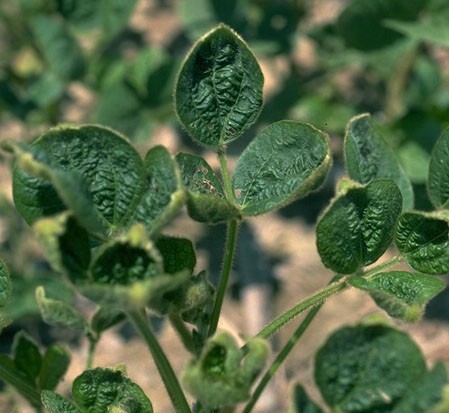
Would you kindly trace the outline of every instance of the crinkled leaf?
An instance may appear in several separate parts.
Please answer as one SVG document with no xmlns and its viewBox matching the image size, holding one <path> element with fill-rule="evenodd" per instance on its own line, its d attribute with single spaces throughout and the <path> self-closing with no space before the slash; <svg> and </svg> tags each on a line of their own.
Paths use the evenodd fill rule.
<svg viewBox="0 0 449 413">
<path fill-rule="evenodd" d="M 435 144 L 431 154 L 429 169 L 428 184 L 428 191 L 430 200 L 436 208 L 449 208 L 449 161 L 448 163 L 449 155 L 449 127 L 443 131 L 443 132 Z"/>
<path fill-rule="evenodd" d="M 323 413 L 323 410 L 316 404 L 312 401 L 302 385 L 296 383 L 293 388 L 290 405 L 289 413 Z"/>
<path fill-rule="evenodd" d="M 42 362 L 42 357 L 36 343 L 28 335 L 21 331 L 15 335 L 13 347 L 13 359 L 15 367 L 21 372 L 26 375 L 29 381 L 34 384 L 37 377 L 38 377 Z"/>
<path fill-rule="evenodd" d="M 254 138 L 238 159 L 233 178 L 233 187 L 239 204 L 244 215 L 258 215 L 283 206 L 305 196 L 320 186 L 326 178 L 331 162 L 328 135 L 308 124 L 292 121 L 280 121 L 269 126 Z"/>
<path fill-rule="evenodd" d="M 157 239 L 156 246 L 162 256 L 163 260 L 164 271 L 169 274 L 173 274 L 183 270 L 188 270 L 192 272 L 196 264 L 196 256 L 192 242 L 188 239 L 164 236 Z"/>
<path fill-rule="evenodd" d="M 416 270 L 429 274 L 443 274 L 449 271 L 449 220 L 437 213 L 427 213 L 415 211 L 410 211 L 401 215 L 398 222 L 395 237 L 395 242 L 398 249 L 405 258 L 410 266 Z"/>
<path fill-rule="evenodd" d="M 212 224 L 228 221 L 239 217 L 240 213 L 237 208 L 226 200 L 221 182 L 208 163 L 202 157 L 186 153 L 177 153 L 176 160 L 180 168 L 184 186 L 187 188 L 187 204 L 188 212 L 191 218 L 197 221 Z"/>
<path fill-rule="evenodd" d="M 365 51 L 369 51 L 382 48 L 390 45 L 402 37 L 398 32 L 389 28 L 384 25 L 385 19 L 395 19 L 403 21 L 412 21 L 416 19 L 428 0 L 415 0 L 411 2 L 407 0 L 351 0 L 338 18 L 337 23 L 337 30 L 343 38 L 346 44 L 351 47 Z"/>
<path fill-rule="evenodd" d="M 413 208 L 414 199 L 413 191 L 410 180 L 400 164 L 392 149 L 388 146 L 369 114 L 362 114 L 351 119 L 347 126 L 344 144 L 345 161 L 349 177 L 358 182 L 366 184 L 376 179 L 385 178 L 392 179 L 400 189 L 403 199 L 403 207 L 405 210 Z"/>
<path fill-rule="evenodd" d="M 60 78 L 66 80 L 76 79 L 83 75 L 85 68 L 85 64 L 82 50 L 76 39 L 70 32 L 68 28 L 62 19 L 58 19 L 55 15 L 51 16 L 42 14 L 39 14 L 32 17 L 29 21 L 32 33 L 32 37 L 51 71 L 55 73 Z"/>
<path fill-rule="evenodd" d="M 153 413 L 152 404 L 140 387 L 125 376 L 122 371 L 109 369 L 96 368 L 94 369 L 85 371 L 79 376 L 74 381 L 72 389 L 73 398 L 82 411 L 108 412 L 119 411 L 137 413 Z"/>
<path fill-rule="evenodd" d="M 42 402 L 46 409 L 51 413 L 82 413 L 73 403 L 62 396 L 52 391 L 48 390 L 43 390 L 41 393 L 41 398 Z"/>
<path fill-rule="evenodd" d="M 65 212 L 52 217 L 39 219 L 34 223 L 33 227 L 39 238 L 41 243 L 45 249 L 47 258 L 56 271 L 67 274 L 71 280 L 75 282 L 80 279 L 85 279 L 91 256 L 90 243 L 88 233 L 80 226 L 70 212 Z"/>
<path fill-rule="evenodd" d="M 221 24 L 208 33 L 195 44 L 182 65 L 177 81 L 175 91 L 175 100 L 176 110 L 180 120 L 191 137 L 199 143 L 212 148 L 217 148 L 238 138 L 258 117 L 262 103 L 263 76 L 257 61 L 244 41 L 230 28 Z"/>
<path fill-rule="evenodd" d="M 421 377 L 417 378 L 416 382 L 412 384 L 408 391 L 392 411 L 392 413 L 429 413 L 431 408 L 436 407 L 443 397 L 444 386 L 448 384 L 448 376 L 445 366 L 441 363 L 437 363 L 431 370 L 427 372 Z M 447 409 L 439 413 L 441 413 L 449 411 Z"/>
<path fill-rule="evenodd" d="M 402 199 L 400 191 L 394 182 L 384 179 L 374 181 L 364 186 L 348 188 L 346 192 L 336 197 L 320 218 L 316 228 L 318 252 L 325 266 L 336 272 L 348 274 L 356 271 L 360 268 L 376 261 L 385 251 L 393 240 L 396 223 L 402 209 Z"/>
<path fill-rule="evenodd" d="M 0 308 L 6 305 L 11 295 L 12 289 L 12 287 L 9 272 L 2 260 L 0 258 Z"/>
<path fill-rule="evenodd" d="M 405 396 L 410 388 L 426 374 L 426 368 L 424 358 L 416 344 L 404 333 L 383 325 L 373 325 L 361 326 L 345 327 L 332 334 L 322 348 L 318 351 L 315 361 L 315 380 L 325 401 L 335 411 L 346 413 L 367 413 L 393 411 L 394 406 Z"/>
<path fill-rule="evenodd" d="M 88 327 L 87 323 L 82 314 L 71 305 L 63 301 L 46 297 L 44 287 L 41 286 L 36 289 L 35 297 L 43 320 L 50 325 L 57 326 L 65 326 L 77 330 L 86 331 Z"/>
<path fill-rule="evenodd" d="M 199 358 L 191 361 L 183 373 L 183 381 L 188 391 L 205 405 L 212 409 L 224 406 L 232 406 L 248 398 L 250 389 L 257 376 L 263 369 L 268 353 L 268 348 L 266 342 L 259 338 L 250 339 L 247 344 L 247 352 L 244 356 L 242 351 L 237 345 L 234 339 L 227 332 L 221 332 L 210 338 L 204 347 Z"/>
<path fill-rule="evenodd" d="M 58 384 L 66 373 L 70 363 L 70 354 L 67 348 L 57 344 L 49 347 L 44 355 L 42 359 L 42 363 L 39 374 L 39 389 L 53 390 Z"/>
<path fill-rule="evenodd" d="M 149 151 L 146 156 L 144 165 L 145 169 L 146 183 L 143 192 L 143 196 L 137 207 L 134 215 L 132 221 L 144 223 L 149 233 L 155 233 L 174 216 L 184 204 L 184 192 L 181 187 L 181 178 L 176 164 L 165 147 L 161 146 L 156 146 Z"/>
<path fill-rule="evenodd" d="M 368 279 L 361 277 L 352 277 L 349 281 L 352 286 L 368 291 L 378 305 L 386 311 L 390 316 L 410 322 L 417 321 L 421 318 L 426 305 L 430 300 L 444 289 L 445 283 L 441 280 L 432 276 L 417 273 L 413 273 L 401 271 L 382 272 L 372 278 Z"/>
<path fill-rule="evenodd" d="M 124 312 L 114 306 L 100 306 L 95 312 L 92 318 L 91 323 L 91 328 L 95 333 L 100 334 L 104 331 L 113 326 L 121 322 L 126 318 Z"/>
</svg>

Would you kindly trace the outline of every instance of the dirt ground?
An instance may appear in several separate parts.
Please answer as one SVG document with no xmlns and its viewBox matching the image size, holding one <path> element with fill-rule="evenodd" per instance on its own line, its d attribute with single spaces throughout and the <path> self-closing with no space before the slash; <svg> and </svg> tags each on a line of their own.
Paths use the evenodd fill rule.
<svg viewBox="0 0 449 413">
<path fill-rule="evenodd" d="M 278 314 L 327 284 L 332 274 L 322 266 L 316 250 L 314 227 L 305 221 L 301 215 L 286 218 L 275 212 L 253 220 L 251 225 L 266 253 L 283 257 L 273 268 L 281 284 L 280 290 L 271 303 L 273 314 Z M 312 396 L 319 401 L 319 395 L 312 383 L 313 373 L 313 355 L 329 334 L 343 324 L 354 323 L 364 317 L 379 311 L 367 295 L 353 289 L 344 292 L 328 301 L 289 358 L 284 369 L 279 372 L 276 385 L 279 404 L 276 411 L 287 411 L 286 394 L 292 381 L 304 383 Z M 136 335 L 126 339 L 113 330 L 102 337 L 94 362 L 95 366 L 111 366 L 125 364 L 130 377 L 143 387 L 153 402 L 155 412 L 160 413 L 172 412 L 171 404 L 148 351 Z M 399 324 L 399 328 L 409 331 L 422 349 L 430 365 L 437 360 L 442 360 L 449 364 L 449 323 L 425 320 L 413 325 Z M 155 11 L 151 1 L 141 1 L 132 20 L 134 27 L 144 32 L 149 41 L 163 43 L 180 24 L 175 15 L 164 11 Z M 236 333 L 247 333 L 252 329 L 247 325 L 243 303 L 234 301 L 227 297 L 224 307 L 224 318 L 218 327 L 232 330 Z M 159 335 L 162 346 L 167 352 L 178 373 L 189 358 L 169 324 L 164 324 Z M 74 360 L 60 391 L 66 391 L 72 381 L 83 369 L 87 348 L 76 346 L 73 350 Z M 320 21 L 333 16 L 345 1 L 319 0 L 314 3 L 316 8 L 313 19 Z M 88 95 L 74 85 L 74 94 L 79 94 L 78 103 L 83 109 L 71 107 L 67 108 L 71 120 L 76 121 L 92 103 Z M 177 148 L 177 138 L 170 129 L 161 128 L 152 142 L 165 144 L 174 152 Z M 30 137 L 23 125 L 12 122 L 2 126 L 2 131 L 8 131 L 8 137 Z M 281 330 L 277 338 L 279 344 L 285 343 L 302 318 L 300 317 Z M 276 85 L 276 78 L 273 74 L 273 64 L 262 64 L 267 79 L 266 86 L 267 95 Z M 0 183 L 2 190 L 9 192 L 9 172 L 0 173 Z M 180 228 L 185 228 L 185 217 L 181 216 L 170 230 L 181 236 Z M 202 228 L 189 222 L 188 229 L 194 238 L 201 236 Z M 201 255 L 197 267 L 198 271 L 207 266 L 207 256 Z M 311 58 L 302 51 L 298 52 L 298 58 Z M 245 254 L 245 245 L 240 243 L 239 254 Z M 32 413 L 24 404 L 21 413 Z"/>
</svg>

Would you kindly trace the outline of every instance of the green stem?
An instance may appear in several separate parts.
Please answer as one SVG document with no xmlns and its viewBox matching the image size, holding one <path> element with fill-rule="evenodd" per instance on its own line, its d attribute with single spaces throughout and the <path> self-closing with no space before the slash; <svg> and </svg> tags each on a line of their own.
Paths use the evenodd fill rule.
<svg viewBox="0 0 449 413">
<path fill-rule="evenodd" d="M 171 365 L 152 330 L 149 324 L 145 311 L 136 310 L 132 310 L 127 313 L 128 316 L 144 339 L 152 355 L 173 405 L 176 412 L 183 413 L 191 413 L 191 410 L 174 371 Z"/>
<path fill-rule="evenodd" d="M 333 283 L 297 304 L 277 317 L 272 321 L 257 334 L 258 337 L 264 338 L 268 338 L 274 334 L 278 330 L 295 317 L 307 309 L 320 304 L 326 300 L 326 299 L 335 294 L 342 291 L 348 287 L 347 277 L 344 277 Z"/>
<path fill-rule="evenodd" d="M 384 270 L 389 268 L 403 261 L 403 257 L 399 255 L 383 263 L 378 265 L 371 269 L 365 272 L 364 271 L 363 277 L 366 278 L 370 278 L 376 275 Z"/>
<path fill-rule="evenodd" d="M 229 173 L 225 151 L 225 148 L 220 148 L 218 152 L 218 156 L 220 164 L 220 168 L 223 181 L 224 189 L 226 198 L 230 203 L 235 204 L 235 197 L 232 188 L 231 179 Z"/>
<path fill-rule="evenodd" d="M 208 337 L 212 336 L 216 331 L 217 328 L 222 306 L 227 288 L 228 283 L 230 276 L 235 249 L 238 231 L 238 224 L 237 220 L 231 220 L 228 224 L 227 240 L 226 240 L 224 261 L 219 283 L 215 298 L 214 304 L 211 316 L 208 333 Z"/>
<path fill-rule="evenodd" d="M 22 395 L 35 407 L 38 408 L 41 406 L 41 402 L 40 393 L 36 389 L 23 379 L 23 377 L 17 373 L 12 369 L 8 368 L 6 363 L 3 363 L 3 358 L 7 359 L 5 355 L 0 358 L 0 379 L 8 383 L 12 386 Z"/>
<path fill-rule="evenodd" d="M 195 349 L 191 333 L 181 318 L 178 313 L 170 313 L 169 316 L 170 322 L 180 338 L 184 346 L 189 352 L 193 353 Z"/>
</svg>

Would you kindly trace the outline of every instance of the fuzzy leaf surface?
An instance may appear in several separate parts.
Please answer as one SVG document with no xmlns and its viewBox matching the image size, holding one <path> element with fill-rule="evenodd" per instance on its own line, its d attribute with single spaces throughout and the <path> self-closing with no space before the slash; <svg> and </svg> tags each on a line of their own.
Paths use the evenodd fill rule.
<svg viewBox="0 0 449 413">
<path fill-rule="evenodd" d="M 231 29 L 224 25 L 219 25 L 203 37 L 195 44 L 182 65 L 175 88 L 175 102 L 176 110 L 180 120 L 193 140 L 208 147 L 217 148 L 238 138 L 258 117 L 262 104 L 263 74 L 254 56 L 244 41 Z"/>
<path fill-rule="evenodd" d="M 435 144 L 432 151 L 429 168 L 428 183 L 428 191 L 429 197 L 433 205 L 437 208 L 449 208 L 449 127 L 443 131 L 443 132 Z"/>
<path fill-rule="evenodd" d="M 449 225 L 448 220 L 436 213 L 427 213 L 415 211 L 403 213 L 399 219 L 395 236 L 395 242 L 398 249 L 405 258 L 411 267 L 418 271 L 429 274 L 443 274 L 449 271 Z"/>
<path fill-rule="evenodd" d="M 390 316 L 410 322 L 417 321 L 421 318 L 426 304 L 435 296 L 442 291 L 445 287 L 444 281 L 429 275 L 399 271 L 392 271 L 379 274 L 369 280 L 362 277 L 354 277 L 350 279 L 350 284 L 355 287 L 368 291 L 377 304 L 387 312 Z"/>
<path fill-rule="evenodd" d="M 372 325 L 366 326 L 361 325 L 353 327 L 345 327 L 332 334 L 321 349 L 317 353 L 315 361 L 315 380 L 324 399 L 333 411 L 338 411 L 344 413 L 368 413 L 394 411 L 394 406 L 405 396 L 407 392 L 426 372 L 425 362 L 420 350 L 414 342 L 404 333 L 382 325 Z"/>
<path fill-rule="evenodd" d="M 240 216 L 238 209 L 226 200 L 221 182 L 210 166 L 202 157 L 186 153 L 177 153 L 176 160 L 180 167 L 183 183 L 187 190 L 187 204 L 188 212 L 191 218 L 197 221 L 212 224 L 223 222 L 236 218 Z"/>
<path fill-rule="evenodd" d="M 51 413 L 82 413 L 72 402 L 60 395 L 52 391 L 48 390 L 43 390 L 41 394 L 41 399 L 43 404 L 47 410 Z"/>
<path fill-rule="evenodd" d="M 364 186 L 348 188 L 346 192 L 336 197 L 321 217 L 316 227 L 317 241 L 317 248 L 324 265 L 337 273 L 351 274 L 363 266 L 373 263 L 383 254 L 393 240 L 396 223 L 402 208 L 402 199 L 400 191 L 394 182 L 382 179 L 374 181 Z"/>
<path fill-rule="evenodd" d="M 328 139 L 328 135 L 308 124 L 292 121 L 280 121 L 269 126 L 254 138 L 238 159 L 233 178 L 233 189 L 235 193 L 243 215 L 259 215 L 274 209 L 279 208 L 295 200 L 303 197 L 320 186 L 325 179 L 331 163 L 331 159 Z"/>
<path fill-rule="evenodd" d="M 366 184 L 376 179 L 387 178 L 392 179 L 400 189 L 403 199 L 403 206 L 404 210 L 413 208 L 414 198 L 413 191 L 410 180 L 400 164 L 392 149 L 388 146 L 369 114 L 362 114 L 351 119 L 347 126 L 344 142 L 344 149 L 345 161 L 349 177 L 354 180 L 363 184 Z"/>
</svg>

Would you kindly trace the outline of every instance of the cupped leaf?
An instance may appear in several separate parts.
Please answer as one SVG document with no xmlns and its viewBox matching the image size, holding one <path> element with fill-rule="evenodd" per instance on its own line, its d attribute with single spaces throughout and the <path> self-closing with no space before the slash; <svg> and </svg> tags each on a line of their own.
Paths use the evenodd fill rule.
<svg viewBox="0 0 449 413">
<path fill-rule="evenodd" d="M 40 286 L 36 290 L 35 296 L 42 318 L 47 324 L 55 326 L 62 326 L 71 328 L 76 330 L 87 331 L 88 327 L 87 321 L 84 318 L 80 312 L 67 303 L 63 301 L 46 297 L 45 291 L 44 287 Z"/>
<path fill-rule="evenodd" d="M 192 243 L 189 239 L 164 236 L 157 239 L 156 246 L 162 256 L 164 271 L 169 274 L 173 274 L 185 270 L 192 272 L 196 264 L 196 254 Z"/>
<path fill-rule="evenodd" d="M 401 212 L 402 204 L 401 194 L 395 183 L 390 180 L 382 179 L 371 182 L 364 186 L 356 186 L 347 188 L 345 192 L 337 196 L 319 219 L 316 230 L 317 238 L 317 248 L 324 265 L 338 273 L 350 274 L 364 266 L 375 262 L 385 251 L 393 240 L 396 223 Z"/>
<path fill-rule="evenodd" d="M 387 312 L 390 316 L 410 322 L 418 321 L 423 314 L 426 304 L 435 296 L 445 288 L 445 282 L 432 276 L 422 274 L 400 271 L 382 272 L 381 273 L 369 279 L 361 277 L 352 277 L 349 281 L 352 286 L 368 291 L 377 304 Z"/>
<path fill-rule="evenodd" d="M 188 391 L 209 408 L 216 408 L 226 406 L 232 406 L 248 398 L 250 389 L 256 377 L 263 369 L 268 353 L 268 348 L 266 342 L 259 338 L 253 338 L 247 342 L 247 352 L 245 356 L 242 351 L 237 345 L 235 341 L 228 333 L 221 332 L 210 338 L 203 349 L 199 359 L 192 360 L 186 368 L 183 374 L 183 381 Z"/>
<path fill-rule="evenodd" d="M 39 238 L 46 252 L 46 256 L 52 266 L 56 271 L 67 274 L 73 282 L 86 278 L 91 256 L 90 243 L 88 234 L 77 222 L 72 213 L 67 211 L 52 217 L 44 218 L 40 219 L 34 223 L 33 227 Z"/>
<path fill-rule="evenodd" d="M 7 268 L 1 259 L 0 260 L 0 308 L 5 306 L 9 300 L 12 291 L 12 287 L 9 272 Z"/>
<path fill-rule="evenodd" d="M 429 197 L 433 205 L 437 208 L 449 208 L 449 127 L 443 131 L 443 132 L 435 144 L 431 154 L 428 179 L 428 189 Z"/>
<path fill-rule="evenodd" d="M 41 217 L 65 210 L 64 205 L 73 211 L 77 219 L 84 225 L 86 220 L 85 215 L 94 220 L 91 214 L 96 213 L 98 220 L 112 232 L 117 228 L 124 225 L 134 210 L 142 195 L 144 180 L 144 171 L 142 161 L 138 153 L 127 140 L 117 133 L 109 129 L 93 125 L 85 125 L 80 127 L 68 126 L 57 127 L 44 134 L 32 143 L 31 150 L 34 156 L 26 152 L 22 154 L 16 150 L 17 163 L 14 169 L 13 184 L 14 199 L 18 210 L 25 219 L 30 223 Z"/>
<path fill-rule="evenodd" d="M 351 47 L 364 51 L 369 51 L 383 48 L 390 45 L 402 37 L 399 33 L 385 26 L 383 22 L 387 19 L 395 19 L 403 21 L 412 21 L 416 19 L 423 8 L 427 5 L 428 0 L 416 0 L 412 2 L 405 0 L 351 0 L 338 18 L 337 23 L 337 30 L 343 38 L 346 44 Z"/>
<path fill-rule="evenodd" d="M 208 163 L 202 157 L 186 153 L 178 153 L 175 158 L 180 168 L 184 186 L 187 188 L 187 204 L 188 212 L 191 218 L 197 221 L 212 224 L 229 221 L 240 217 L 240 213 L 238 209 L 226 200 L 221 182 Z"/>
<path fill-rule="evenodd" d="M 398 249 L 411 267 L 418 271 L 429 274 L 443 274 L 449 271 L 449 219 L 438 213 L 428 213 L 416 211 L 410 211 L 401 215 L 398 222 L 395 237 L 395 243 Z"/>
<path fill-rule="evenodd" d="M 354 180 L 363 184 L 367 184 L 373 180 L 383 178 L 388 178 L 393 180 L 400 189 L 403 199 L 403 207 L 405 210 L 413 208 L 414 198 L 413 191 L 410 180 L 400 164 L 399 161 L 393 151 L 384 140 L 380 131 L 376 126 L 369 114 L 362 114 L 351 119 L 347 126 L 344 142 L 344 149 L 345 161 L 349 177 Z"/>
<path fill-rule="evenodd" d="M 238 138 L 258 117 L 262 104 L 263 75 L 257 61 L 244 41 L 230 28 L 221 24 L 205 35 L 195 44 L 182 65 L 177 81 L 175 91 L 175 99 L 176 111 L 180 120 L 191 137 L 200 144 L 213 148 L 217 148 Z"/>
<path fill-rule="evenodd" d="M 65 374 L 70 364 L 70 354 L 67 348 L 61 345 L 56 344 L 49 347 L 43 357 L 38 379 L 39 379 L 39 388 L 42 389 L 53 390 L 61 380 Z"/>
<path fill-rule="evenodd" d="M 322 348 L 318 351 L 315 361 L 315 380 L 325 401 L 335 411 L 346 413 L 367 413 L 393 411 L 395 407 L 408 391 L 426 372 L 425 362 L 422 353 L 415 343 L 404 333 L 383 325 L 373 325 L 345 327 L 332 334 Z"/>
<path fill-rule="evenodd" d="M 329 143 L 327 134 L 308 124 L 292 121 L 280 121 L 269 126 L 254 138 L 238 159 L 232 182 L 235 194 L 243 215 L 259 215 L 271 210 L 278 208 L 305 196 L 320 186 L 326 178 L 331 162 Z"/>
<path fill-rule="evenodd" d="M 131 222 L 140 222 L 144 224 L 150 234 L 157 233 L 163 225 L 167 223 L 180 209 L 184 204 L 185 198 L 180 173 L 175 162 L 165 147 L 161 146 L 155 146 L 146 155 L 144 163 L 146 181 L 142 198 L 137 206 Z"/>
</svg>

